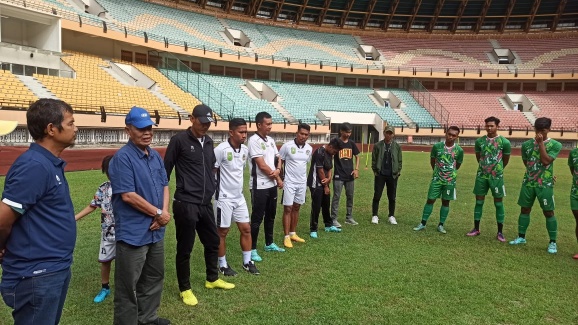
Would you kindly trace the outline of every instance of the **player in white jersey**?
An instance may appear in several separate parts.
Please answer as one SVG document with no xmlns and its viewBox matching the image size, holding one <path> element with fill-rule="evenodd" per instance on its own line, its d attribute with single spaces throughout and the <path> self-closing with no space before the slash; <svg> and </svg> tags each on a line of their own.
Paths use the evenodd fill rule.
<svg viewBox="0 0 578 325">
<path fill-rule="evenodd" d="M 226 258 L 226 237 L 233 221 L 237 223 L 238 228 L 241 233 L 240 240 L 243 259 L 243 268 L 250 273 L 256 275 L 260 274 L 251 258 L 251 232 L 248 208 L 243 193 L 243 179 L 244 167 L 248 158 L 248 148 L 244 144 L 247 134 L 246 121 L 240 117 L 229 120 L 229 140 L 220 144 L 214 149 L 216 159 L 214 170 L 216 174 L 217 186 L 215 194 L 215 206 L 216 223 L 220 239 L 218 256 L 219 270 L 224 276 L 234 276 L 238 275 L 228 264 Z"/>
<path fill-rule="evenodd" d="M 256 247 L 260 226 L 264 219 L 265 241 L 265 251 L 269 251 L 284 252 L 285 250 L 275 244 L 273 240 L 274 222 L 276 213 L 277 195 L 277 187 L 282 188 L 284 183 L 279 176 L 280 170 L 280 163 L 278 167 L 275 161 L 278 151 L 274 140 L 269 136 L 272 126 L 272 118 L 270 114 L 266 112 L 261 112 L 256 115 L 255 121 L 257 128 L 257 132 L 250 138 L 248 144 L 250 161 L 250 184 L 252 204 L 251 225 L 252 246 L 251 255 L 251 260 L 258 262 L 263 260 L 258 254 Z"/>
<path fill-rule="evenodd" d="M 281 148 L 279 152 L 280 159 L 284 165 L 284 175 L 285 173 L 283 192 L 283 203 L 284 209 L 283 213 L 284 243 L 285 248 L 293 248 L 292 241 L 304 243 L 305 241 L 296 234 L 296 229 L 298 221 L 300 206 L 305 202 L 307 175 L 307 164 L 311 159 L 312 147 L 306 143 L 310 132 L 310 126 L 307 124 L 299 124 L 295 139 L 285 143 Z"/>
</svg>

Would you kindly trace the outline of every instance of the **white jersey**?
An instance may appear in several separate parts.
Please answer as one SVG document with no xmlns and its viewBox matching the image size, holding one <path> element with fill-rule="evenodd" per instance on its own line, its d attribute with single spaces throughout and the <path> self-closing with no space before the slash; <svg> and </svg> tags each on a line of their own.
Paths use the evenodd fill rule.
<svg viewBox="0 0 578 325">
<path fill-rule="evenodd" d="M 217 184 L 215 194 L 215 200 L 236 200 L 242 198 L 244 199 L 243 192 L 243 179 L 244 167 L 246 164 L 248 157 L 248 148 L 243 143 L 240 148 L 233 148 L 228 141 L 219 144 L 214 150 L 216 161 L 214 167 L 218 169 L 216 176 Z"/>
<path fill-rule="evenodd" d="M 249 158 L 251 158 L 250 169 L 250 176 L 249 189 L 267 189 L 276 186 L 276 181 L 270 178 L 260 170 L 253 159 L 259 157 L 263 157 L 265 162 L 272 170 L 276 170 L 275 162 L 275 158 L 278 154 L 278 150 L 272 137 L 268 136 L 264 138 L 257 133 L 249 138 L 248 146 L 249 148 Z"/>
<path fill-rule="evenodd" d="M 298 145 L 294 139 L 293 141 L 286 142 L 281 148 L 279 152 L 280 157 L 285 163 L 285 178 L 284 180 L 286 184 L 306 186 L 307 176 L 307 164 L 310 162 L 312 153 L 312 148 L 307 142 L 302 146 Z"/>
</svg>

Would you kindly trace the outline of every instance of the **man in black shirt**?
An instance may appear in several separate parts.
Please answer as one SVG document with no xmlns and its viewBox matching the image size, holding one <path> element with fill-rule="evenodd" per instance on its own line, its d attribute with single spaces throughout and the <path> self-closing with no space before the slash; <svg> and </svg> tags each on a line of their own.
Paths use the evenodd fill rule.
<svg viewBox="0 0 578 325">
<path fill-rule="evenodd" d="M 380 200 L 385 186 L 387 187 L 387 193 L 389 204 L 389 216 L 388 221 L 395 226 L 397 223 L 395 216 L 396 193 L 398 180 L 402 167 L 402 152 L 400 146 L 394 139 L 395 128 L 392 126 L 387 126 L 384 131 L 384 140 L 379 142 L 374 145 L 372 155 L 372 169 L 374 173 L 374 193 L 372 207 L 372 212 L 373 216 L 371 221 L 374 225 L 379 223 L 378 212 Z"/>
<path fill-rule="evenodd" d="M 331 206 L 331 215 L 333 226 L 340 228 L 341 226 L 337 219 L 341 193 L 344 186 L 345 187 L 346 197 L 346 216 L 345 223 L 352 225 L 359 225 L 352 217 L 353 200 L 354 196 L 354 180 L 358 178 L 359 163 L 360 161 L 358 157 L 359 151 L 358 147 L 350 138 L 352 131 L 352 127 L 350 123 L 343 123 L 340 127 L 340 137 L 342 148 L 338 153 L 334 155 L 333 196 Z M 353 157 L 355 157 L 355 169 L 353 165 Z"/>
<path fill-rule="evenodd" d="M 322 211 L 326 232 L 341 232 L 341 228 L 334 227 L 330 215 L 330 191 L 329 184 L 331 181 L 331 170 L 333 167 L 332 158 L 341 148 L 341 141 L 337 138 L 333 138 L 329 144 L 321 146 L 313 152 L 312 161 L 308 175 L 307 181 L 307 185 L 310 189 L 312 199 L 312 203 L 310 221 L 310 234 L 311 238 L 318 238 L 317 230 L 319 213 Z"/>
</svg>

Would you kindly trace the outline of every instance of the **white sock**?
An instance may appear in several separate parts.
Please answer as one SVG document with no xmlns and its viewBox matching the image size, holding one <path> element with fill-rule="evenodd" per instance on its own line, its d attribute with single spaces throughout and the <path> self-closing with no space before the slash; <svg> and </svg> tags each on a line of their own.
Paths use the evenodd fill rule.
<svg viewBox="0 0 578 325">
<path fill-rule="evenodd" d="M 291 236 L 296 235 L 296 232 L 290 232 L 289 235 Z"/>
<path fill-rule="evenodd" d="M 244 265 L 249 263 L 251 260 L 251 251 L 243 251 L 242 253 L 243 259 L 243 263 Z"/>
<path fill-rule="evenodd" d="M 291 236 L 289 235 L 285 235 L 285 238 L 289 238 Z"/>
<path fill-rule="evenodd" d="M 220 267 L 225 267 L 226 269 L 227 265 L 226 257 L 225 255 L 221 257 L 218 257 L 219 268 Z"/>
</svg>

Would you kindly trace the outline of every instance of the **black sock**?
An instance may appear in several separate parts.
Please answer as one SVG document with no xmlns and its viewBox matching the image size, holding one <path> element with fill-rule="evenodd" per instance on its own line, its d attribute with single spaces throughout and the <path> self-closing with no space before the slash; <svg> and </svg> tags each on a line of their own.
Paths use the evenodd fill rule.
<svg viewBox="0 0 578 325">
<path fill-rule="evenodd" d="M 502 233 L 503 231 L 503 223 L 497 223 L 498 233 Z"/>
<path fill-rule="evenodd" d="M 556 243 L 556 240 L 550 240 L 550 243 Z"/>
<path fill-rule="evenodd" d="M 110 289 L 109 284 L 110 283 L 103 283 L 102 286 L 103 289 Z"/>
<path fill-rule="evenodd" d="M 519 233 L 518 236 L 518 237 L 523 238 L 525 238 L 525 234 L 523 234 Z"/>
<path fill-rule="evenodd" d="M 426 226 L 427 221 L 423 220 L 422 219 L 421 224 L 424 226 Z"/>
<path fill-rule="evenodd" d="M 474 228 L 479 231 L 480 227 L 480 220 L 474 220 Z"/>
<path fill-rule="evenodd" d="M 438 225 L 439 226 L 443 226 L 444 224 L 440 222 Z"/>
</svg>

